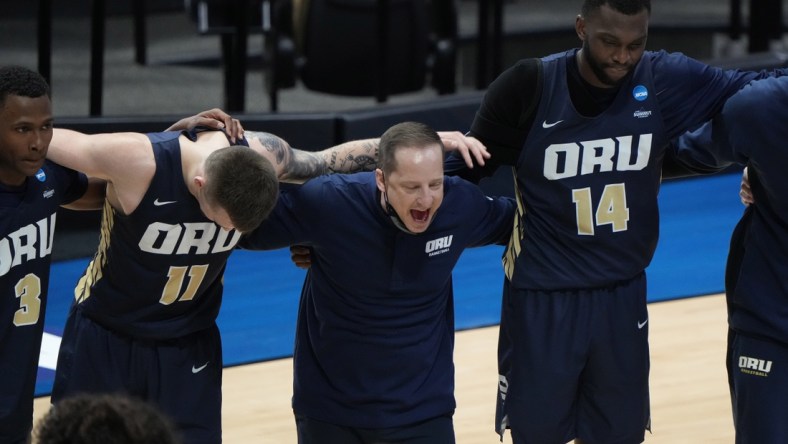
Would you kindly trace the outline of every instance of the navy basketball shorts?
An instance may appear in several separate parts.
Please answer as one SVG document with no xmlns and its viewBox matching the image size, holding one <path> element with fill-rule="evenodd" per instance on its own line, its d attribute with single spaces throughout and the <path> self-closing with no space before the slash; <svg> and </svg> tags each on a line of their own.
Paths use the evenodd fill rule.
<svg viewBox="0 0 788 444">
<path fill-rule="evenodd" d="M 577 438 L 589 443 L 621 444 L 640 443 L 644 440 L 645 429 L 650 429 L 648 325 L 645 273 L 612 287 L 588 290 L 556 291 L 512 290 L 505 284 L 500 331 L 498 404 L 496 415 L 496 430 L 503 435 L 504 428 L 510 428 L 514 444 L 563 444 Z"/>
<path fill-rule="evenodd" d="M 78 307 L 69 317 L 65 327 L 58 360 L 52 396 L 53 403 L 77 393 L 124 393 L 151 402 L 173 421 L 183 441 L 187 443 L 221 443 L 221 396 L 222 362 L 221 340 L 216 326 L 174 340 L 145 340 L 132 338 L 112 332 L 83 315 Z"/>
<path fill-rule="evenodd" d="M 296 420 L 298 444 L 455 444 L 455 439 L 452 416 L 442 416 L 430 419 L 417 423 L 398 427 L 369 429 L 337 425 L 296 414 Z"/>
<path fill-rule="evenodd" d="M 788 399 L 788 345 L 754 338 L 733 332 L 729 336 L 728 368 L 731 385 L 731 395 L 737 444 L 753 444 L 788 443 L 788 422 L 786 422 L 786 403 Z"/>
</svg>

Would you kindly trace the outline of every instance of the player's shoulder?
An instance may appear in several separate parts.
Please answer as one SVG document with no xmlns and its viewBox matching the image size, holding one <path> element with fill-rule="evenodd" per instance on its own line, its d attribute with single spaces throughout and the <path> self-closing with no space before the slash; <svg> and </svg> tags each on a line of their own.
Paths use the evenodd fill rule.
<svg viewBox="0 0 788 444">
<path fill-rule="evenodd" d="M 478 202 L 482 202 L 486 197 L 484 193 L 479 186 L 464 179 L 457 176 L 444 176 L 444 199 L 448 198 L 455 201 L 469 205 L 472 205 Z"/>
<path fill-rule="evenodd" d="M 774 121 L 778 124 L 783 114 L 780 109 L 783 103 L 788 102 L 788 77 L 771 77 L 752 81 L 727 100 L 722 113 L 728 120 L 732 119 L 739 122 L 755 123 L 765 121 Z"/>
<path fill-rule="evenodd" d="M 491 88 L 499 88 L 512 89 L 521 85 L 535 83 L 540 69 L 542 65 L 542 59 L 536 58 L 526 58 L 518 61 L 501 73 L 491 84 Z"/>
<path fill-rule="evenodd" d="M 743 87 L 736 96 L 740 100 L 748 100 L 752 102 L 760 102 L 764 100 L 784 100 L 788 95 L 788 76 L 780 76 L 778 77 L 768 77 L 752 81 Z"/>
<path fill-rule="evenodd" d="M 34 176 L 34 180 L 39 182 L 59 185 L 62 184 L 68 184 L 74 180 L 77 176 L 81 174 L 76 171 L 47 159 L 42 167 Z"/>
<path fill-rule="evenodd" d="M 714 68 L 680 52 L 671 52 L 664 50 L 658 50 L 656 51 L 644 51 L 643 59 L 648 60 L 653 71 L 662 74 L 671 74 L 677 76 L 700 74 L 710 69 L 720 69 Z"/>
<path fill-rule="evenodd" d="M 657 50 L 650 50 L 644 51 L 642 58 L 648 59 L 652 62 L 667 63 L 679 63 L 690 58 L 681 52 L 673 52 L 662 49 Z"/>
<path fill-rule="evenodd" d="M 197 133 L 191 133 L 180 131 L 166 131 L 162 132 L 150 132 L 143 135 L 153 143 L 165 142 L 173 140 L 178 140 L 182 136 L 188 139 L 193 140 L 197 140 Z"/>
<path fill-rule="evenodd" d="M 350 174 L 328 174 L 316 177 L 309 180 L 302 184 L 290 187 L 292 191 L 297 192 L 301 198 L 313 197 L 321 199 L 326 199 L 330 196 L 353 196 L 366 193 L 375 186 L 375 178 L 373 172 L 359 172 Z"/>
<path fill-rule="evenodd" d="M 58 173 L 59 172 L 67 172 L 74 171 L 49 159 L 46 159 L 41 169 L 46 172 Z"/>
</svg>

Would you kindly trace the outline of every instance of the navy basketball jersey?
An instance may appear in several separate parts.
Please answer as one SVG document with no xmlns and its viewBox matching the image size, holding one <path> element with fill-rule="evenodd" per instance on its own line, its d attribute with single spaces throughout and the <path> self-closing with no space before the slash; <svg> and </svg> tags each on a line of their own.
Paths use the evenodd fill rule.
<svg viewBox="0 0 788 444">
<path fill-rule="evenodd" d="M 788 152 L 784 148 L 788 127 L 784 123 L 784 110 L 788 103 L 788 77 L 762 79 L 745 87 L 727 102 L 720 117 L 714 121 L 714 153 L 717 158 L 749 165 L 750 183 L 756 203 L 750 207 L 749 226 L 745 229 L 735 231 L 732 244 L 741 244 L 743 253 L 735 287 L 728 289 L 729 323 L 736 332 L 776 341 L 788 346 L 788 311 L 786 301 L 788 294 L 788 177 L 785 172 L 788 161 Z"/>
<path fill-rule="evenodd" d="M 505 272 L 516 288 L 557 289 L 600 286 L 634 277 L 646 267 L 654 251 L 658 232 L 657 194 L 660 183 L 660 170 L 666 142 L 652 77 L 650 59 L 644 57 L 607 110 L 595 117 L 581 116 L 573 107 L 567 84 L 567 63 L 569 52 L 543 58 L 544 85 L 535 119 L 518 160 L 516 179 L 517 185 L 518 213 L 512 238 L 504 257 Z"/>
<path fill-rule="evenodd" d="M 57 209 L 63 204 L 73 201 L 84 194 L 87 182 L 85 176 L 47 161 L 36 175 L 27 179 L 25 185 L 17 189 L 10 189 L 0 186 L 0 229 L 2 233 L 0 240 L 0 287 L 4 293 L 0 307 L 0 406 L 0 442 L 11 442 L 25 437 L 32 423 L 33 396 L 44 322 Z"/>
<path fill-rule="evenodd" d="M 145 195 L 135 210 L 129 215 L 120 214 L 107 203 L 104 207 L 99 248 L 75 289 L 76 302 L 85 315 L 106 328 L 139 338 L 165 339 L 183 336 L 212 326 L 219 311 L 222 293 L 222 279 L 227 259 L 240 236 L 235 230 L 226 231 L 204 216 L 197 201 L 188 189 L 183 176 L 178 132 L 149 133 L 156 164 L 156 172 Z"/>
</svg>

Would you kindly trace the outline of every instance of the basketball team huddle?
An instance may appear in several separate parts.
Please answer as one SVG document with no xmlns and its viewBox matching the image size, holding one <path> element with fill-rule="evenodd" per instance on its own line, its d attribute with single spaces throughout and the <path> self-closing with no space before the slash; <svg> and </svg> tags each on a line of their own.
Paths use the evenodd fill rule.
<svg viewBox="0 0 788 444">
<path fill-rule="evenodd" d="M 454 324 L 452 271 L 464 249 L 494 244 L 506 246 L 495 287 L 504 281 L 498 353 L 496 432 L 510 431 L 513 443 L 641 443 L 650 428 L 648 318 L 645 270 L 654 255 L 659 233 L 657 196 L 663 176 L 716 173 L 733 165 L 747 166 L 742 195 L 748 205 L 732 236 L 725 281 L 729 328 L 727 361 L 737 443 L 784 443 L 788 438 L 781 407 L 788 395 L 788 312 L 786 308 L 788 259 L 788 181 L 782 171 L 788 162 L 780 144 L 788 138 L 780 107 L 788 107 L 788 80 L 785 69 L 757 72 L 717 69 L 675 52 L 645 50 L 651 6 L 650 0 L 584 0 L 574 25 L 581 47 L 514 64 L 490 84 L 468 131 L 437 131 L 419 122 L 401 122 L 377 138 L 351 141 L 315 152 L 296 149 L 275 134 L 249 130 L 222 110 L 213 109 L 182 119 L 163 132 L 86 134 L 54 127 L 49 86 L 37 72 L 19 66 L 0 67 L 0 180 L 1 200 L 0 283 L 9 290 L 0 312 L 0 442 L 42 442 L 46 433 L 33 430 L 33 394 L 43 329 L 54 229 L 59 208 L 102 211 L 99 246 L 76 286 L 59 350 L 50 417 L 80 396 L 118 394 L 149 403 L 169 424 L 176 443 L 221 443 L 222 349 L 217 323 L 227 262 L 234 249 L 265 250 L 290 248 L 295 264 L 308 269 L 300 297 L 293 362 L 293 411 L 299 444 L 379 443 L 454 444 Z M 485 195 L 478 182 L 507 165 L 514 171 L 514 198 Z M 742 358 L 761 364 L 761 370 L 739 365 Z"/>
</svg>

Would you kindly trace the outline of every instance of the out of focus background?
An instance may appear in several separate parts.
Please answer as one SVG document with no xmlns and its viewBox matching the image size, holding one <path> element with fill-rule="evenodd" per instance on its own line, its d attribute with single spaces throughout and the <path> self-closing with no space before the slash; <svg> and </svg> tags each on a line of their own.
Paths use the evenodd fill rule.
<svg viewBox="0 0 788 444">
<path fill-rule="evenodd" d="M 437 99 L 481 92 L 497 74 L 520 58 L 544 55 L 579 45 L 573 28 L 582 0 L 71 0 L 67 2 L 47 0 L 22 1 L 0 1 L 0 60 L 5 64 L 21 64 L 39 69 L 51 81 L 57 117 L 186 115 L 215 105 L 236 113 L 329 113 L 404 104 L 427 106 Z M 783 64 L 785 2 L 780 0 L 654 0 L 648 48 L 680 51 L 692 57 L 729 66 L 757 67 Z"/>
</svg>

